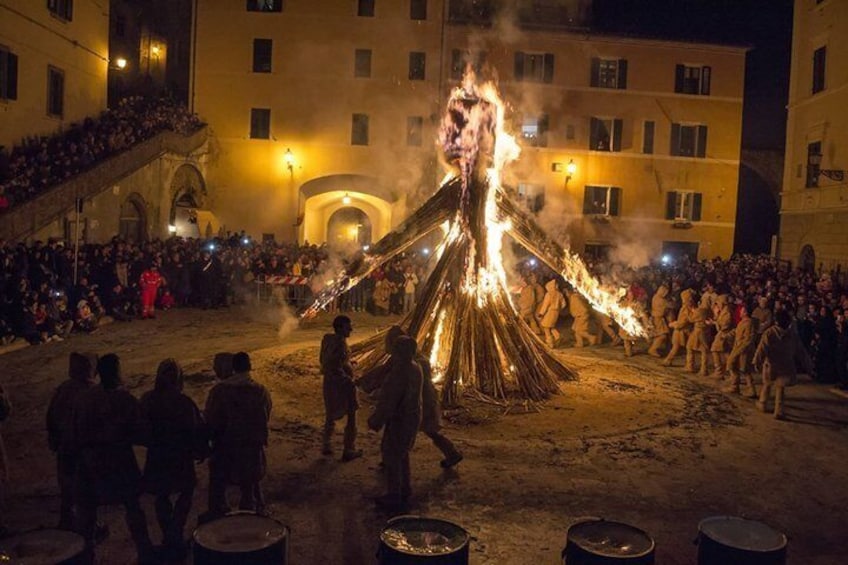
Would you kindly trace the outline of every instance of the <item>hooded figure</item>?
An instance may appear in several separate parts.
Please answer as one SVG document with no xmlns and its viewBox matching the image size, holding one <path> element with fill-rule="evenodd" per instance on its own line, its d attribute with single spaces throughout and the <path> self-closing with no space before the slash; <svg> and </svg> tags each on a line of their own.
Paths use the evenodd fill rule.
<svg viewBox="0 0 848 565">
<path fill-rule="evenodd" d="M 535 317 L 536 310 L 538 305 L 536 298 L 536 292 L 530 281 L 529 274 L 523 277 L 524 283 L 521 288 L 518 303 L 520 316 L 528 325 L 535 335 L 539 335 L 541 331 Z"/>
<path fill-rule="evenodd" d="M 651 305 L 651 317 L 653 325 L 653 339 L 648 352 L 652 357 L 661 357 L 660 351 L 666 344 L 670 330 L 666 317 L 673 304 L 667 299 L 669 290 L 667 285 L 663 284 L 657 290 L 652 298 Z"/>
<path fill-rule="evenodd" d="M 716 331 L 710 350 L 712 354 L 714 367 L 714 377 L 721 380 L 724 376 L 727 354 L 733 343 L 733 317 L 729 302 L 729 296 L 723 293 L 716 298 L 714 304 L 715 316 L 714 323 Z"/>
<path fill-rule="evenodd" d="M 144 441 L 148 448 L 143 477 L 145 491 L 156 496 L 155 504 L 157 520 L 163 535 L 163 546 L 175 560 L 186 555 L 183 532 L 190 509 L 196 481 L 195 460 L 206 456 L 207 437 L 203 420 L 199 410 L 194 401 L 182 393 L 183 385 L 183 371 L 175 359 L 166 359 L 159 364 L 154 390 L 147 393 L 141 399 L 141 417 Z M 172 503 L 170 498 L 172 494 L 178 494 L 176 502 Z"/>
<path fill-rule="evenodd" d="M 695 353 L 698 353 L 700 357 L 700 376 L 707 376 L 708 372 L 708 352 L 710 349 L 710 344 L 708 343 L 707 328 L 708 321 L 710 317 L 710 312 L 705 308 L 699 306 L 692 309 L 690 319 L 692 326 L 692 330 L 687 339 L 686 346 L 686 361 L 685 370 L 692 373 L 696 373 L 694 362 Z"/>
<path fill-rule="evenodd" d="M 537 316 L 540 320 L 539 324 L 544 332 L 545 340 L 548 346 L 552 348 L 556 346 L 561 338 L 561 334 L 556 328 L 556 326 L 560 313 L 567 305 L 566 301 L 562 294 L 559 290 L 555 279 L 552 279 L 545 284 L 546 293 L 537 311 Z"/>
<path fill-rule="evenodd" d="M 774 387 L 775 398 L 774 417 L 781 420 L 784 416 L 783 408 L 784 396 L 784 388 L 795 384 L 797 377 L 796 367 L 801 364 L 809 374 L 812 369 L 812 363 L 808 355 L 792 325 L 791 315 L 784 310 L 777 312 L 776 323 L 763 333 L 754 356 L 754 365 L 763 367 L 763 384 L 757 404 L 758 409 L 762 412 L 766 412 L 770 394 L 770 388 Z"/>
<path fill-rule="evenodd" d="M 404 506 L 411 495 L 411 484 L 409 454 L 413 446 L 421 423 L 423 374 L 415 359 L 417 346 L 415 340 L 406 336 L 399 336 L 392 347 L 391 370 L 381 388 L 378 402 L 374 412 L 368 419 L 369 428 L 376 431 L 384 430 L 381 446 L 381 451 L 386 472 L 387 494 L 377 500 L 378 505 L 395 508 Z"/>
<path fill-rule="evenodd" d="M 355 447 L 357 431 L 356 426 L 356 413 L 358 406 L 354 381 L 354 373 L 350 358 L 350 351 L 346 341 L 353 329 L 351 320 L 346 316 L 337 316 L 333 322 L 334 334 L 324 334 L 320 350 L 320 363 L 323 376 L 323 396 L 325 408 L 325 417 L 322 453 L 330 456 L 333 452 L 331 442 L 336 420 L 347 417 L 344 435 L 344 444 L 343 461 L 350 461 L 362 456 L 362 452 Z"/>
<path fill-rule="evenodd" d="M 57 388 L 48 406 L 46 421 L 49 448 L 56 453 L 57 465 L 57 472 L 60 494 L 60 512 L 59 529 L 72 530 L 75 524 L 73 487 L 78 457 L 78 447 L 73 436 L 73 408 L 78 398 L 95 384 L 95 378 L 98 359 L 95 354 L 72 352 L 69 357 L 68 379 Z"/>
<path fill-rule="evenodd" d="M 578 292 L 572 291 L 568 293 L 568 302 L 569 312 L 573 319 L 572 330 L 574 334 L 575 342 L 575 347 L 583 347 L 585 341 L 592 345 L 597 344 L 597 337 L 591 334 L 590 329 L 591 308 L 587 300 Z"/>
<path fill-rule="evenodd" d="M 726 369 L 730 376 L 730 383 L 724 391 L 738 395 L 740 391 L 740 373 L 744 374 L 746 380 L 747 396 L 751 398 L 756 398 L 756 390 L 751 376 L 748 371 L 748 360 L 754 345 L 755 332 L 754 323 L 748 312 L 747 307 L 743 304 L 739 310 L 740 319 L 733 333 L 733 347 L 727 358 Z"/>
<path fill-rule="evenodd" d="M 681 292 L 681 307 L 677 315 L 677 319 L 669 323 L 672 333 L 671 341 L 672 347 L 662 364 L 664 366 L 670 366 L 681 348 L 685 348 L 686 346 L 689 333 L 692 327 L 692 319 L 695 308 L 693 300 L 693 294 L 691 289 L 686 289 Z"/>
</svg>

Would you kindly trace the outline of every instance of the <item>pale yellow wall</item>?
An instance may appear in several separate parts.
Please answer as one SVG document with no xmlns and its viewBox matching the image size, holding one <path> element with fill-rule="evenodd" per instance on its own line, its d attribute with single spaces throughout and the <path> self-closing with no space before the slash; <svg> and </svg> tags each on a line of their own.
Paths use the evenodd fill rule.
<svg viewBox="0 0 848 565">
<path fill-rule="evenodd" d="M 701 256 L 729 255 L 732 251 L 740 150 L 745 51 L 738 48 L 496 28 L 489 31 L 441 23 L 442 3 L 430 1 L 427 23 L 408 20 L 408 2 L 377 2 L 377 18 L 357 18 L 355 1 L 287 3 L 282 14 L 247 13 L 243 4 L 201 0 L 198 15 L 198 39 L 194 102 L 197 111 L 210 123 L 218 142 L 208 180 L 215 210 L 228 225 L 290 237 L 298 205 L 297 188 L 313 179 L 330 175 L 372 175 L 395 192 L 385 200 L 393 204 L 392 226 L 415 204 L 403 205 L 401 197 L 432 193 L 441 175 L 426 166 L 435 157 L 434 142 L 442 107 L 450 88 L 451 49 L 484 49 L 497 72 L 512 118 L 511 130 L 520 129 L 521 112 L 550 114 L 549 147 L 525 149 L 521 162 L 505 175 L 506 182 L 531 182 L 546 185 L 547 214 L 559 213 L 579 251 L 586 240 L 622 243 L 635 238 L 658 254 L 663 241 L 701 240 Z M 622 215 L 598 232 L 580 219 L 585 184 L 608 184 L 623 187 Z M 703 192 L 703 219 L 688 230 L 675 229 L 664 219 L 666 194 L 671 189 Z M 702 123 L 709 127 L 707 159 L 669 157 L 670 123 Z M 554 84 L 516 83 L 513 79 L 514 54 L 516 50 L 556 53 Z M 616 154 L 589 152 L 589 116 L 615 116 L 624 119 L 624 150 Z M 588 86 L 592 56 L 628 58 L 628 89 L 611 91 Z M 690 96 L 673 93 L 676 63 L 712 66 L 711 96 Z M 252 38 L 273 38 L 273 70 L 271 74 L 250 73 Z M 271 140 L 248 140 L 250 107 L 272 108 Z M 372 143 L 367 147 L 350 146 L 350 123 L 353 112 L 370 114 Z M 427 81 L 408 81 L 408 51 L 427 52 Z M 354 49 L 372 48 L 372 77 L 353 78 Z M 423 147 L 406 147 L 406 117 L 424 116 Z M 642 155 L 642 121 L 656 121 L 654 155 Z M 566 192 L 563 173 L 551 173 L 552 162 L 566 163 L 572 158 L 579 167 Z M 298 161 L 291 175 L 282 160 L 289 147 Z M 566 139 L 566 126 L 575 128 L 575 139 Z"/>
<path fill-rule="evenodd" d="M 838 234 L 844 231 L 844 225 L 834 219 L 844 219 L 848 210 L 848 183 L 835 181 L 821 175 L 818 188 L 806 188 L 807 145 L 812 142 L 822 141 L 822 169 L 848 169 L 848 33 L 848 3 L 837 0 L 826 0 L 819 5 L 813 0 L 797 0 L 795 4 L 789 105 L 781 212 L 780 257 L 797 263 L 802 247 L 812 245 L 816 253 L 817 263 L 828 269 L 848 264 L 848 240 Z M 813 52 L 823 45 L 827 46 L 825 90 L 812 95 Z"/>
<path fill-rule="evenodd" d="M 18 55 L 18 99 L 13 101 L 0 101 L 0 145 L 13 146 L 26 136 L 49 134 L 89 116 L 97 116 L 106 106 L 108 55 L 109 2 L 74 1 L 72 21 L 66 22 L 51 15 L 47 8 L 47 2 L 39 0 L 4 0 L 0 5 L 0 44 Z M 62 119 L 46 115 L 47 65 L 54 66 L 64 71 L 65 79 L 64 115 Z"/>
</svg>

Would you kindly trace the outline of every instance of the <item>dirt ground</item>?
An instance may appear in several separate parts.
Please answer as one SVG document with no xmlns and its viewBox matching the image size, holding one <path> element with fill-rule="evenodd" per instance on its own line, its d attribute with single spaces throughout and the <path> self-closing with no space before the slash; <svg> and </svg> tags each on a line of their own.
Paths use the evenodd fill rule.
<svg viewBox="0 0 848 565">
<path fill-rule="evenodd" d="M 756 412 L 752 402 L 721 393 L 714 381 L 682 373 L 681 368 L 664 370 L 644 353 L 626 361 L 620 348 L 561 349 L 562 357 L 580 373 L 578 381 L 561 383 L 561 393 L 535 412 L 476 405 L 451 412 L 445 431 L 466 454 L 456 471 L 442 472 L 439 452 L 421 435 L 412 455 L 416 513 L 447 518 L 470 531 L 472 564 L 559 564 L 567 527 L 581 516 L 597 516 L 631 523 L 649 532 L 656 542 L 657 564 L 695 564 L 698 521 L 713 515 L 735 515 L 761 520 L 788 534 L 790 565 L 835 565 L 848 563 L 848 547 L 845 540 L 848 503 L 845 464 L 848 459 L 848 401 L 807 380 L 788 391 L 787 422 Z M 215 311 L 180 310 L 162 314 L 154 321 L 108 325 L 95 334 L 38 347 L 29 347 L 0 356 L 0 379 L 14 401 L 14 414 L 3 430 L 12 465 L 6 521 L 14 531 L 51 526 L 57 521 L 58 501 L 53 459 L 46 446 L 45 409 L 53 389 L 65 378 L 68 354 L 74 349 L 120 354 L 128 387 L 138 396 L 152 387 L 152 374 L 161 358 L 176 357 L 190 374 L 186 390 L 201 406 L 213 382 L 207 372 L 215 352 L 246 350 L 252 354 L 255 377 L 269 387 L 274 401 L 268 475 L 263 485 L 272 515 L 291 527 L 291 564 L 374 564 L 378 536 L 388 516 L 375 510 L 371 497 L 382 492 L 378 435 L 366 431 L 367 407 L 360 411 L 360 442 L 366 457 L 348 464 L 320 455 L 321 389 L 316 360 L 318 340 L 329 324 L 329 317 L 307 323 L 282 339 L 278 335 L 279 314 L 249 306 Z M 134 562 L 120 509 L 104 508 L 100 513 L 111 529 L 111 537 L 97 549 L 99 564 Z M 354 339 L 366 337 L 391 320 L 356 314 Z M 207 478 L 203 465 L 190 524 L 205 506 Z M 152 500 L 144 500 L 155 542 L 160 534 L 153 521 Z"/>
</svg>

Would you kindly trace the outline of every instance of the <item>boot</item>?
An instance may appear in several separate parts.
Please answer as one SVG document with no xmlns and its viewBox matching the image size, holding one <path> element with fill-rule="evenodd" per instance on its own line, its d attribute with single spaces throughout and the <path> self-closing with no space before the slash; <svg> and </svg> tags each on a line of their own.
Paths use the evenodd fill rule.
<svg viewBox="0 0 848 565">
<path fill-rule="evenodd" d="M 663 344 L 664 340 L 663 336 L 654 338 L 647 353 L 653 357 L 660 358 L 661 356 L 659 351 Z"/>
<path fill-rule="evenodd" d="M 632 357 L 633 355 L 632 347 L 632 343 L 630 340 L 626 339 L 624 340 L 623 340 L 625 356 L 628 357 Z"/>
<path fill-rule="evenodd" d="M 726 385 L 722 389 L 723 392 L 730 394 L 740 394 L 740 387 L 738 382 Z"/>
<path fill-rule="evenodd" d="M 717 380 L 724 380 L 724 375 L 723 365 L 721 362 L 721 355 L 717 351 L 712 353 L 714 368 L 713 377 Z"/>
<path fill-rule="evenodd" d="M 775 386 L 775 403 L 773 415 L 775 419 L 781 420 L 785 419 L 785 416 L 783 408 L 784 392 L 784 386 Z"/>
<path fill-rule="evenodd" d="M 696 373 L 696 370 L 694 366 L 694 352 L 688 348 L 686 351 L 686 359 L 684 369 L 687 372 L 692 373 Z"/>
<path fill-rule="evenodd" d="M 763 413 L 767 412 L 767 406 L 769 394 L 770 384 L 764 383 L 757 401 L 756 404 L 758 410 Z"/>
<path fill-rule="evenodd" d="M 745 392 L 746 392 L 745 396 L 752 399 L 757 398 L 757 392 L 752 378 L 750 375 L 746 375 L 746 383 Z"/>
<path fill-rule="evenodd" d="M 708 367 L 707 356 L 706 352 L 701 352 L 700 357 L 700 363 L 699 376 L 704 377 L 708 377 Z"/>
</svg>

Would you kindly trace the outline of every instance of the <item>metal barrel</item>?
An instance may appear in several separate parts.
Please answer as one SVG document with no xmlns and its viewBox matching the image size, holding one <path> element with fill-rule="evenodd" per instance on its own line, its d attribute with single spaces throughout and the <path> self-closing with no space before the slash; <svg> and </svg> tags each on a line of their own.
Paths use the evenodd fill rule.
<svg viewBox="0 0 848 565">
<path fill-rule="evenodd" d="M 466 530 L 454 523 L 445 520 L 416 516 L 399 516 L 389 520 L 380 535 L 380 544 L 377 554 L 378 563 L 382 565 L 469 565 L 469 548 L 470 538 Z"/>
<path fill-rule="evenodd" d="M 728 516 L 717 516 L 703 519 L 699 525 L 698 542 L 698 565 L 786 565 L 787 542 L 786 536 L 761 522 Z"/>
<path fill-rule="evenodd" d="M 628 524 L 595 518 L 579 521 L 568 528 L 565 548 L 561 551 L 564 565 L 654 565 L 655 541 L 644 531 Z"/>
<path fill-rule="evenodd" d="M 86 562 L 85 549 L 85 542 L 83 537 L 70 531 L 54 529 L 41 529 L 17 535 L 0 540 L 0 563 L 16 564 L 21 563 L 38 563 L 62 565 L 81 565 Z"/>
<path fill-rule="evenodd" d="M 287 526 L 271 518 L 245 512 L 231 514 L 198 527 L 193 534 L 193 564 L 198 565 L 287 565 L 290 533 Z"/>
</svg>

